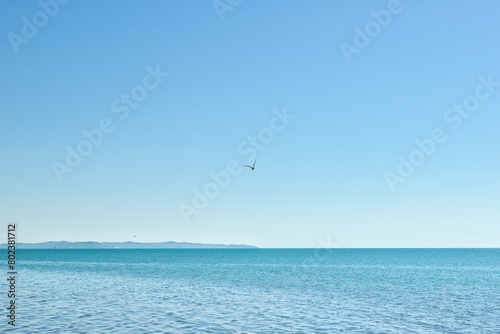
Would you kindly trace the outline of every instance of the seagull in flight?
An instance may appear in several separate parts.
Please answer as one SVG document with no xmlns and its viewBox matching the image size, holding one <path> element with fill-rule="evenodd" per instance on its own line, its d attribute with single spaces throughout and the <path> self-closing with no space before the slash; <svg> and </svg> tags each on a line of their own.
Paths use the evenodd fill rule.
<svg viewBox="0 0 500 334">
<path fill-rule="evenodd" d="M 244 167 L 248 167 L 251 168 L 252 172 L 255 168 L 255 164 L 256 160 L 255 159 L 253 166 L 245 165 L 244 166 Z"/>
</svg>

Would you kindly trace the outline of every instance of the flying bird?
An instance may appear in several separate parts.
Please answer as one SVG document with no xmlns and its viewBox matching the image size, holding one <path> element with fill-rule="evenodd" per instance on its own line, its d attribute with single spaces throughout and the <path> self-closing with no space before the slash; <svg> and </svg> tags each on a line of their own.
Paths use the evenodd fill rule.
<svg viewBox="0 0 500 334">
<path fill-rule="evenodd" d="M 243 166 L 246 167 L 251 168 L 252 172 L 255 168 L 255 165 L 256 161 L 255 159 L 253 166 L 245 165 Z"/>
</svg>

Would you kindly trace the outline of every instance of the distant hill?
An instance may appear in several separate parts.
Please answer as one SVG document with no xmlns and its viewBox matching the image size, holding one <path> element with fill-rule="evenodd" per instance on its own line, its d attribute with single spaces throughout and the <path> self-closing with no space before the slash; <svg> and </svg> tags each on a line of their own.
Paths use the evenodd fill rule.
<svg viewBox="0 0 500 334">
<path fill-rule="evenodd" d="M 86 242 L 51 241 L 50 241 L 49 242 L 37 243 L 16 243 L 16 248 L 21 249 L 102 249 L 186 249 L 190 248 L 201 249 L 217 249 L 240 248 L 259 248 L 254 246 L 239 244 L 231 244 L 227 245 L 223 244 L 206 244 L 183 242 L 176 242 L 172 241 L 152 243 L 126 242 L 94 242 L 90 241 Z M 2 244 L 2 248 L 7 248 L 7 244 Z"/>
</svg>

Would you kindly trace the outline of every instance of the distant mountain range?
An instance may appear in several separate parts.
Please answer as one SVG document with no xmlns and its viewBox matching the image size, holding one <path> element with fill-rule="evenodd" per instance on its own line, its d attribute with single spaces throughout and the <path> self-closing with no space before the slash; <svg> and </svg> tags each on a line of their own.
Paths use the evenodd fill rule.
<svg viewBox="0 0 500 334">
<path fill-rule="evenodd" d="M 227 245 L 223 244 L 207 244 L 183 242 L 178 242 L 170 241 L 166 242 L 146 243 L 134 242 L 130 241 L 126 242 L 94 242 L 90 241 L 86 242 L 51 241 L 50 241 L 49 242 L 37 243 L 16 243 L 16 248 L 21 249 L 100 249 L 186 249 L 190 248 L 201 249 L 217 249 L 240 248 L 257 248 L 259 247 L 241 244 L 231 244 Z M 2 244 L 2 248 L 7 248 L 7 244 Z"/>
</svg>

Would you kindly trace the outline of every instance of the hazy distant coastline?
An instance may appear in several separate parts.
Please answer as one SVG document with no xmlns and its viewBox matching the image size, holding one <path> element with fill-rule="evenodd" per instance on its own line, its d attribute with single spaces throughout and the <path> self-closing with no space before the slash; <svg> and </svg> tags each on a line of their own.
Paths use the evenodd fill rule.
<svg viewBox="0 0 500 334">
<path fill-rule="evenodd" d="M 92 242 L 94 241 L 82 242 L 54 241 L 48 241 L 50 242 L 36 243 L 16 243 L 16 248 L 21 249 L 102 249 L 185 249 L 189 248 L 202 249 L 204 248 L 211 249 L 246 248 L 244 249 L 253 248 L 259 248 L 254 246 L 241 244 L 231 244 L 227 245 L 223 244 L 207 244 L 183 242 L 176 242 L 172 241 L 164 242 L 146 243 L 127 241 L 129 242 Z M 7 247 L 7 244 L 2 244 L 3 249 Z"/>
</svg>

